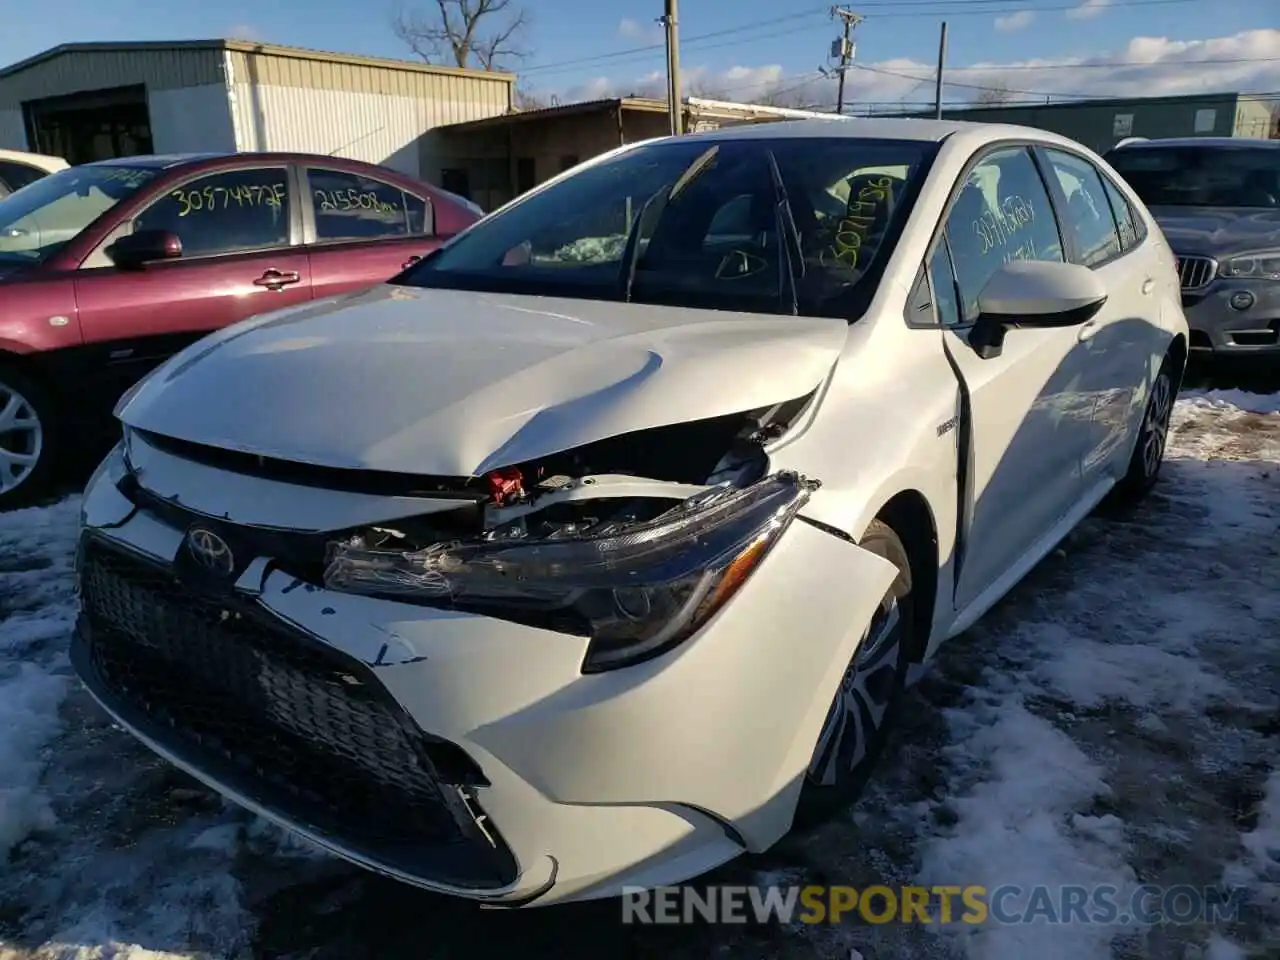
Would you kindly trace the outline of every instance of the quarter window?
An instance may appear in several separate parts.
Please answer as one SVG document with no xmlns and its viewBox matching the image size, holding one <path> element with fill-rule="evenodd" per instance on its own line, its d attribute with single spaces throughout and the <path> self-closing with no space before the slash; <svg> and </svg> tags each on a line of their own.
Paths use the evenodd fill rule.
<svg viewBox="0 0 1280 960">
<path fill-rule="evenodd" d="M 1136 247 L 1140 240 L 1137 215 L 1121 191 L 1105 174 L 1102 179 L 1117 225 L 1122 253 Z"/>
<path fill-rule="evenodd" d="M 307 170 L 315 216 L 316 236 L 319 241 L 388 239 L 428 233 L 428 206 L 425 201 L 406 193 L 398 187 L 350 172 L 318 169 Z"/>
<path fill-rule="evenodd" d="M 979 297 L 988 280 L 1004 264 L 1015 260 L 1064 261 L 1061 237 L 1046 187 L 1027 149 L 1018 147 L 996 150 L 980 160 L 970 172 L 948 216 L 946 229 L 960 301 L 962 322 L 969 322 L 977 318 Z"/>
<path fill-rule="evenodd" d="M 1045 153 L 1066 198 L 1066 208 L 1061 219 L 1075 237 L 1080 264 L 1092 267 L 1103 263 L 1117 256 L 1121 250 L 1121 240 L 1114 215 L 1100 173 L 1092 164 L 1082 158 L 1055 150 L 1046 150 Z"/>
<path fill-rule="evenodd" d="M 930 288 L 933 296 L 935 315 L 942 326 L 953 327 L 961 325 L 963 320 L 957 293 L 956 282 L 950 253 L 944 237 L 937 245 L 928 267 Z"/>
<path fill-rule="evenodd" d="M 220 172 L 196 179 L 171 190 L 134 220 L 133 230 L 163 230 L 176 234 L 183 243 L 183 257 L 231 253 L 289 245 L 290 201 L 287 171 L 283 168 L 262 168 Z"/>
</svg>

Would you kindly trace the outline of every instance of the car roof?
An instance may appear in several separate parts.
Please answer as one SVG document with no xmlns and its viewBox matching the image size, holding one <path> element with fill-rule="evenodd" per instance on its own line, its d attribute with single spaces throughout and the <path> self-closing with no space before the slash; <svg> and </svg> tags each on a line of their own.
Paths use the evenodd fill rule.
<svg viewBox="0 0 1280 960">
<path fill-rule="evenodd" d="M 1257 138 L 1229 137 L 1181 137 L 1136 141 L 1119 145 L 1114 149 L 1133 150 L 1146 150 L 1192 146 L 1228 149 L 1260 148 L 1280 149 L 1280 140 Z"/>
<path fill-rule="evenodd" d="M 1059 143 L 1063 138 L 1041 129 L 1008 124 L 892 117 L 838 117 L 833 115 L 831 119 L 802 119 L 732 126 L 690 135 L 707 140 L 803 138 L 856 138 L 937 142 L 958 135 L 990 140 L 1009 139 L 1028 139 Z"/>
<path fill-rule="evenodd" d="M 64 159 L 55 156 L 15 150 L 0 149 L 0 159 L 30 164 L 52 172 L 65 168 L 68 164 Z"/>
<path fill-rule="evenodd" d="M 83 165 L 100 167 L 123 166 L 152 169 L 171 169 L 223 160 L 239 160 L 246 159 L 280 163 L 303 163 L 320 161 L 338 166 L 376 167 L 395 177 L 416 179 L 408 175 L 364 161 L 348 158 L 306 153 L 241 151 L 233 152 L 178 153 L 158 155 L 141 155 L 120 157 L 96 161 Z"/>
</svg>

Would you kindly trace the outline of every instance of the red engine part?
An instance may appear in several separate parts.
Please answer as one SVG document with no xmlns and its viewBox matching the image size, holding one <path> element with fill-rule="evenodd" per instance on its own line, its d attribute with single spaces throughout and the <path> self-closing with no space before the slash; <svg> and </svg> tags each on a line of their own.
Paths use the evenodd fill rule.
<svg viewBox="0 0 1280 960">
<path fill-rule="evenodd" d="M 490 496 L 496 506 L 502 506 L 523 496 L 525 492 L 523 474 L 517 467 L 499 469 L 487 474 L 485 478 Z"/>
</svg>

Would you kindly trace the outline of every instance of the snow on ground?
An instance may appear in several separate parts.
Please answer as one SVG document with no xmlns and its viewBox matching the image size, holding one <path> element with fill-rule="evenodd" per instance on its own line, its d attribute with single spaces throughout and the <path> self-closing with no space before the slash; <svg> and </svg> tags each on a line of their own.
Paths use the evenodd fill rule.
<svg viewBox="0 0 1280 960">
<path fill-rule="evenodd" d="M 281 958 L 456 957 L 479 942 L 521 957 L 594 958 L 610 951 L 673 958 L 836 957 L 1031 960 L 1116 958 L 1259 960 L 1280 940 L 1280 590 L 1280 398 L 1210 390 L 1189 395 L 1178 404 L 1167 472 L 1155 496 L 1134 513 L 1093 517 L 977 627 L 948 645 L 911 695 L 900 730 L 866 799 L 842 821 L 730 865 L 708 880 L 736 882 L 1036 885 L 1224 884 L 1251 888 L 1254 900 L 1235 921 L 1210 925 L 1074 924 L 911 926 L 846 923 L 836 927 L 621 927 L 616 903 L 497 914 L 413 891 L 316 854 L 194 786 L 111 726 L 69 678 L 65 652 L 74 606 L 71 572 L 76 502 L 0 516 L 0 864 L 0 959 L 272 956 Z"/>
</svg>

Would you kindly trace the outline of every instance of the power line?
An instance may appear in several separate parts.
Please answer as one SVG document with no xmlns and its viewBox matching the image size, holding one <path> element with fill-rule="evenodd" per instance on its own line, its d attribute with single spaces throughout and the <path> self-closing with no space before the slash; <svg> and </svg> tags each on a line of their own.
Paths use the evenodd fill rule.
<svg viewBox="0 0 1280 960">
<path fill-rule="evenodd" d="M 929 18 L 963 16 L 993 16 L 1024 12 L 1039 13 L 1069 11 L 1077 8 L 1078 4 L 1039 6 L 1018 0 L 874 0 L 866 0 L 858 6 L 865 11 L 868 20 Z M 754 40 L 772 39 L 811 29 L 809 24 L 795 25 L 796 19 L 809 18 L 830 11 L 828 6 L 801 9 L 784 16 L 755 21 L 683 38 L 682 49 L 687 49 L 702 41 L 732 36 L 737 38 L 729 42 L 703 46 L 698 51 L 716 49 Z M 561 72 L 575 67 L 651 56 L 665 49 L 665 43 L 654 43 L 573 59 L 531 65 L 521 70 L 522 74 Z M 1179 5 L 1202 3 L 1207 0 L 1114 0 L 1106 9 Z M 772 30 L 762 36 L 745 39 L 735 37 L 740 34 L 778 26 L 783 24 L 793 24 L 792 28 L 780 31 Z M 901 8 L 925 6 L 932 8 L 927 10 Z"/>
</svg>

